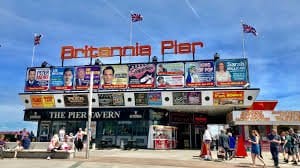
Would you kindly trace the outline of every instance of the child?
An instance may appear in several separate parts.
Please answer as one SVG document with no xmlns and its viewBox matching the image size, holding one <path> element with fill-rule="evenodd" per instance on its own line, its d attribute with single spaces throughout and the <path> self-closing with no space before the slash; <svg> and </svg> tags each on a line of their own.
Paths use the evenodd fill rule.
<svg viewBox="0 0 300 168">
<path fill-rule="evenodd" d="M 21 140 L 17 140 L 17 142 L 16 140 L 17 144 L 15 148 L 14 147 L 15 155 L 14 153 L 14 158 L 17 158 L 17 155 L 18 151 L 22 151 L 24 148 L 22 145 L 22 144 Z"/>
</svg>

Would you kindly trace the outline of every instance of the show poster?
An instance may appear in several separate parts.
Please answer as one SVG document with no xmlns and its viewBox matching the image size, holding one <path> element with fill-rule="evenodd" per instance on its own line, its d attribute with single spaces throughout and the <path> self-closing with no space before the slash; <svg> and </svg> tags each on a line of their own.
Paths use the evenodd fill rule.
<svg viewBox="0 0 300 168">
<path fill-rule="evenodd" d="M 126 89 L 128 84 L 128 66 L 126 65 L 109 65 L 107 66 L 103 66 L 101 70 L 101 85 L 103 89 Z"/>
<path fill-rule="evenodd" d="M 155 64 L 129 64 L 129 74 L 128 72 L 129 80 L 129 88 L 154 88 L 155 82 Z"/>
<path fill-rule="evenodd" d="M 216 105 L 243 105 L 244 103 L 244 91 L 214 91 L 213 94 L 213 104 Z"/>
<path fill-rule="evenodd" d="M 74 86 L 74 67 L 54 67 L 51 72 L 50 89 L 53 90 L 73 90 Z"/>
<path fill-rule="evenodd" d="M 50 73 L 50 68 L 28 68 L 27 71 L 27 76 L 25 84 L 25 91 L 46 91 L 49 89 Z"/>
<path fill-rule="evenodd" d="M 211 61 L 207 61 L 191 62 L 186 62 L 185 65 L 185 85 L 188 87 L 210 87 L 214 86 L 214 63 L 211 59 Z"/>
<path fill-rule="evenodd" d="M 201 92 L 173 92 L 173 105 L 201 105 L 202 103 Z"/>
<path fill-rule="evenodd" d="M 90 78 L 92 70 L 94 72 L 93 79 L 93 89 L 99 89 L 100 85 L 100 67 L 98 66 L 82 66 L 80 67 L 76 67 L 76 71 L 75 88 L 77 90 L 88 90 L 90 85 Z"/>
<path fill-rule="evenodd" d="M 160 63 L 158 64 L 157 65 L 157 69 L 156 67 L 157 73 L 155 74 L 160 75 L 183 75 L 184 73 L 184 64 L 182 63 Z"/>
<path fill-rule="evenodd" d="M 124 93 L 105 93 L 101 94 L 98 94 L 99 102 L 99 106 L 123 106 L 125 105 L 124 100 Z"/>
<path fill-rule="evenodd" d="M 153 106 L 161 106 L 162 104 L 162 100 L 161 93 L 159 92 L 154 92 L 152 93 L 148 93 L 148 105 Z"/>
<path fill-rule="evenodd" d="M 86 94 L 73 94 L 71 95 L 63 95 L 64 99 L 65 106 L 67 107 L 82 106 L 88 106 L 88 95 Z"/>
<path fill-rule="evenodd" d="M 216 79 L 216 85 L 219 86 L 242 86 L 248 83 L 248 66 L 247 59 L 230 59 L 226 60 L 218 60 L 216 63 L 216 69 L 215 73 Z"/>
<path fill-rule="evenodd" d="M 157 88 L 180 88 L 184 87 L 184 77 L 182 76 L 158 76 L 156 79 L 156 84 Z"/>
<path fill-rule="evenodd" d="M 55 100 L 53 95 L 30 95 L 31 103 L 33 108 L 48 108 L 55 107 Z"/>
<path fill-rule="evenodd" d="M 148 106 L 148 94 L 146 93 L 136 93 L 134 94 L 135 98 L 135 105 L 138 106 Z"/>
</svg>

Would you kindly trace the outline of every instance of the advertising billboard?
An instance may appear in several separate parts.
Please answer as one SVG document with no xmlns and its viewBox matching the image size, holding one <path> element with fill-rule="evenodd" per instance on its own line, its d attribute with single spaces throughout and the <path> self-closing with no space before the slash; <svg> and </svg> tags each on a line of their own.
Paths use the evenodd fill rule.
<svg viewBox="0 0 300 168">
<path fill-rule="evenodd" d="M 28 68 L 26 77 L 27 76 L 25 84 L 25 91 L 46 91 L 49 89 L 50 73 L 50 68 Z"/>
<path fill-rule="evenodd" d="M 53 95 L 30 95 L 30 98 L 32 105 L 33 108 L 48 108 L 55 107 L 55 100 Z"/>
<path fill-rule="evenodd" d="M 73 94 L 71 95 L 64 95 L 64 100 L 65 106 L 69 107 L 80 106 L 88 106 L 88 95 L 86 94 Z"/>
<path fill-rule="evenodd" d="M 186 62 L 185 65 L 185 85 L 188 87 L 209 87 L 214 86 L 214 63 L 211 59 L 211 61 L 207 60 L 209 61 L 188 62 Z"/>
<path fill-rule="evenodd" d="M 124 93 L 105 93 L 101 94 L 98 94 L 99 102 L 99 106 L 123 106 L 125 105 L 124 100 Z"/>
<path fill-rule="evenodd" d="M 102 72 L 101 77 L 101 87 L 104 89 L 123 89 L 127 88 L 128 82 L 128 66 L 126 65 L 111 65 L 107 66 L 102 66 L 101 69 Z"/>
<path fill-rule="evenodd" d="M 158 75 L 183 75 L 184 73 L 184 64 L 181 62 L 177 63 L 161 63 L 157 64 L 156 73 Z"/>
<path fill-rule="evenodd" d="M 135 99 L 135 105 L 138 106 L 147 106 L 148 104 L 148 97 L 147 93 L 134 93 Z"/>
<path fill-rule="evenodd" d="M 100 67 L 98 66 L 79 66 L 81 67 L 76 67 L 76 71 L 75 88 L 77 90 L 87 90 L 89 89 L 90 81 L 90 76 L 92 71 L 94 72 L 93 81 L 93 89 L 99 89 L 100 85 Z"/>
<path fill-rule="evenodd" d="M 243 105 L 244 101 L 244 91 L 214 91 L 213 94 L 213 104 L 216 105 Z"/>
<path fill-rule="evenodd" d="M 73 90 L 74 86 L 74 67 L 54 67 L 51 72 L 50 89 L 53 90 Z"/>
<path fill-rule="evenodd" d="M 201 97 L 201 92 L 173 92 L 173 105 L 200 105 L 202 104 Z"/>
<path fill-rule="evenodd" d="M 129 64 L 129 72 L 128 74 L 129 78 L 129 82 L 128 84 L 129 88 L 154 88 L 155 80 L 155 64 Z"/>
<path fill-rule="evenodd" d="M 152 93 L 148 93 L 148 105 L 153 106 L 158 106 L 162 105 L 162 100 L 161 93 L 159 92 L 154 92 Z"/>
<path fill-rule="evenodd" d="M 184 87 L 184 76 L 157 76 L 156 80 L 156 84 L 157 88 L 180 88 Z"/>
<path fill-rule="evenodd" d="M 227 60 L 217 60 L 216 65 L 215 64 L 216 68 L 215 74 L 216 78 L 216 86 L 242 86 L 248 83 L 248 66 L 247 59 L 229 59 Z"/>
</svg>

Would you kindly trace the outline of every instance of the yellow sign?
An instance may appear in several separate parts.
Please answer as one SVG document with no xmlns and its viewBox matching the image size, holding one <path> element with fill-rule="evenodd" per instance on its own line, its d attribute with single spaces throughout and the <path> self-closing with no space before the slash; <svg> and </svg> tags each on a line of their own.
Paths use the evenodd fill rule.
<svg viewBox="0 0 300 168">
<path fill-rule="evenodd" d="M 53 95 L 31 95 L 30 97 L 31 99 L 32 107 L 38 108 L 43 107 L 41 108 L 55 107 L 55 101 Z"/>
</svg>

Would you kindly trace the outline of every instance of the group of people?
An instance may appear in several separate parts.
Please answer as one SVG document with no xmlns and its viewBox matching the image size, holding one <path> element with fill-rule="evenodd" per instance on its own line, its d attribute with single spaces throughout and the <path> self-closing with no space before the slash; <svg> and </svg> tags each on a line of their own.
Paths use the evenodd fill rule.
<svg viewBox="0 0 300 168">
<path fill-rule="evenodd" d="M 270 146 L 270 150 L 275 168 L 279 168 L 279 152 L 283 152 L 283 161 L 287 163 L 291 160 L 293 165 L 297 165 L 300 160 L 299 150 L 300 146 L 300 138 L 294 131 L 292 127 L 287 131 L 283 131 L 279 136 L 276 129 L 272 129 L 271 133 L 266 137 L 269 142 Z M 218 155 L 223 155 L 223 160 L 227 159 L 231 160 L 235 156 L 236 142 L 236 138 L 232 136 L 232 133 L 228 132 L 226 134 L 225 130 L 221 130 L 216 142 L 218 157 L 221 157 Z M 251 130 L 251 135 L 246 139 L 251 145 L 251 150 L 252 166 L 255 167 L 257 158 L 263 165 L 263 167 L 266 167 L 266 164 L 261 153 L 262 149 L 261 148 L 261 136 L 257 130 Z M 203 135 L 203 143 L 206 151 L 204 151 L 205 155 L 203 156 L 205 160 L 211 160 L 211 146 L 214 139 L 213 139 L 212 135 L 208 129 L 206 129 Z"/>
<path fill-rule="evenodd" d="M 30 134 L 24 127 L 24 129 L 16 133 L 14 138 L 16 139 L 12 141 L 15 141 L 17 145 L 10 150 L 14 151 L 14 158 L 16 158 L 18 152 L 23 150 L 25 149 L 29 149 L 30 147 L 31 141 L 33 136 L 34 136 L 32 132 Z M 0 135 L 0 154 L 2 159 L 3 157 L 3 151 L 7 148 L 6 143 L 9 140 L 5 138 L 5 135 Z"/>
<path fill-rule="evenodd" d="M 204 154 L 205 152 L 204 159 L 207 160 L 211 160 L 211 149 L 213 148 L 210 146 L 214 144 L 212 144 L 214 141 L 217 151 L 218 149 L 218 157 L 220 157 L 224 160 L 232 159 L 234 155 L 234 152 L 236 144 L 236 139 L 232 134 L 231 132 L 226 132 L 225 130 L 221 129 L 220 134 L 216 137 L 218 138 L 213 138 L 213 137 L 211 133 L 207 127 L 203 135 L 203 144 L 205 145 L 205 149 Z"/>
<path fill-rule="evenodd" d="M 300 137 L 296 134 L 292 128 L 291 128 L 287 131 L 282 131 L 280 135 L 280 141 L 279 152 L 281 149 L 282 155 L 283 153 L 284 162 L 288 163 L 291 160 L 295 166 L 296 164 L 297 166 L 297 162 L 300 162 L 300 155 L 299 151 L 300 145 Z M 292 161 L 291 159 L 292 157 Z"/>
<path fill-rule="evenodd" d="M 51 152 L 51 154 L 46 158 L 49 160 L 51 159 L 54 154 L 57 150 L 68 150 L 72 149 L 71 143 L 72 144 L 74 144 L 77 151 L 81 151 L 82 150 L 84 145 L 83 144 L 87 134 L 85 130 L 84 132 L 80 127 L 75 135 L 74 136 L 72 132 L 68 135 L 67 135 L 64 127 L 62 127 L 58 132 L 58 134 L 54 134 L 50 141 L 49 145 L 47 150 Z"/>
</svg>

